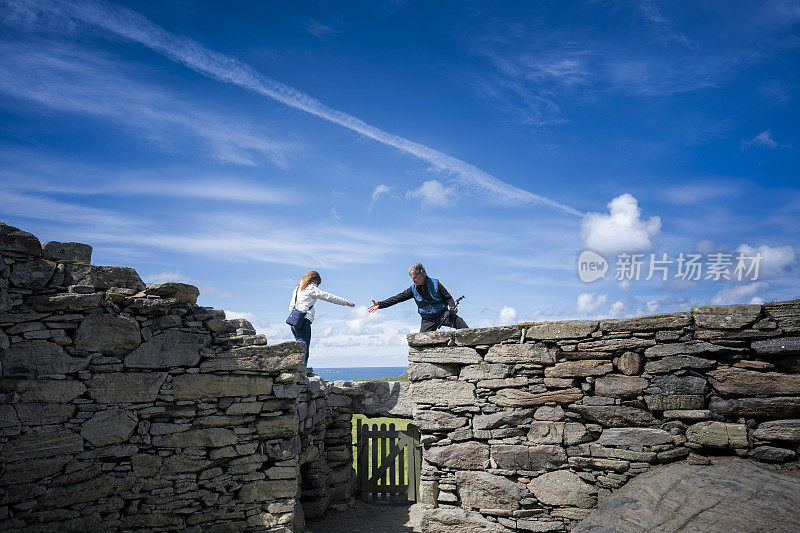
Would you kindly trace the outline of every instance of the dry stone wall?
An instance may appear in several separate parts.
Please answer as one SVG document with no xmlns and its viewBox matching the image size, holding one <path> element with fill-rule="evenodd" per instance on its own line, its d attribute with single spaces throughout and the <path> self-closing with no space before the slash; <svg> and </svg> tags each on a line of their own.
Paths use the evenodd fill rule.
<svg viewBox="0 0 800 533">
<path fill-rule="evenodd" d="M 270 346 L 244 319 L 226 320 L 223 311 L 196 305 L 198 288 L 178 283 L 146 285 L 132 268 L 92 266 L 90 246 L 77 243 L 45 243 L 17 228 L 0 224 L 0 479 L 0 528 L 6 531 L 149 530 L 230 531 L 290 531 L 303 520 L 300 496 L 317 515 L 330 506 L 340 510 L 352 505 L 352 480 L 348 442 L 352 392 L 325 383 L 303 369 L 304 344 L 293 342 Z"/>
<path fill-rule="evenodd" d="M 655 465 L 679 461 L 703 465 L 713 455 L 727 454 L 772 463 L 796 462 L 800 440 L 800 300 L 757 305 L 697 306 L 686 312 L 597 321 L 570 321 L 408 335 L 411 395 L 416 405 L 413 416 L 423 436 L 422 502 L 426 506 L 421 525 L 424 532 L 477 531 L 569 531 L 611 492 Z"/>
</svg>

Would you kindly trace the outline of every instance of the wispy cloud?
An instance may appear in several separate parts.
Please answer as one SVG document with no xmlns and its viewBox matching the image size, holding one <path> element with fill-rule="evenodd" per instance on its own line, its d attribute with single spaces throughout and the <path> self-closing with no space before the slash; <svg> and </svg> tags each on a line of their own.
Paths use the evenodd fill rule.
<svg viewBox="0 0 800 533">
<path fill-rule="evenodd" d="M 234 57 L 212 50 L 189 38 L 171 33 L 132 10 L 92 1 L 59 1 L 45 2 L 33 0 L 29 2 L 14 2 L 4 16 L 6 20 L 15 22 L 37 20 L 40 13 L 68 24 L 79 22 L 101 28 L 115 35 L 143 45 L 202 74 L 222 82 L 231 83 L 336 124 L 429 163 L 434 170 L 445 171 L 463 183 L 488 193 L 497 201 L 510 204 L 542 204 L 579 217 L 583 214 L 574 208 L 509 184 L 470 164 L 426 146 L 384 131 L 346 113 L 329 107 L 318 100 L 291 87 L 261 74 L 250 66 Z"/>
<path fill-rule="evenodd" d="M 766 130 L 748 140 L 743 140 L 741 143 L 741 148 L 742 150 L 753 147 L 759 147 L 771 149 L 777 148 L 780 144 L 773 138 L 770 130 Z"/>
<path fill-rule="evenodd" d="M 343 24 L 341 20 L 337 19 L 325 22 L 315 19 L 311 19 L 304 23 L 304 26 L 307 32 L 321 39 L 333 35 L 337 35 L 342 33 L 341 28 Z"/>
<path fill-rule="evenodd" d="M 29 100 L 60 111 L 89 114 L 112 120 L 127 127 L 167 152 L 182 151 L 201 154 L 226 163 L 253 165 L 261 158 L 266 158 L 281 167 L 286 167 L 291 156 L 299 147 L 293 143 L 274 140 L 256 132 L 256 128 L 244 121 L 233 122 L 209 111 L 203 111 L 188 105 L 159 87 L 144 83 L 130 75 L 128 66 L 99 53 L 59 41 L 36 40 L 24 42 L 7 42 L 0 44 L 0 92 L 18 98 Z"/>
<path fill-rule="evenodd" d="M 657 29 L 659 38 L 665 42 L 670 43 L 677 43 L 692 49 L 697 48 L 696 44 L 683 33 L 675 30 L 672 21 L 663 16 L 652 0 L 642 0 L 639 4 L 639 8 L 644 15 Z"/>
<path fill-rule="evenodd" d="M 691 184 L 672 186 L 663 190 L 663 196 L 675 204 L 682 205 L 691 205 L 700 204 L 721 198 L 733 196 L 738 194 L 743 190 L 742 187 L 728 183 L 695 183 Z"/>
<path fill-rule="evenodd" d="M 147 283 L 162 283 L 173 282 L 189 284 L 198 287 L 202 295 L 210 295 L 225 298 L 229 297 L 233 294 L 229 291 L 219 289 L 212 284 L 197 280 L 187 275 L 178 269 L 174 271 L 164 271 L 144 276 L 141 278 Z"/>
<path fill-rule="evenodd" d="M 445 208 L 454 205 L 455 201 L 455 189 L 450 187 L 446 187 L 436 180 L 432 180 L 422 183 L 418 188 L 407 191 L 406 196 L 407 198 L 420 201 L 423 206 L 432 207 L 440 207 Z"/>
</svg>

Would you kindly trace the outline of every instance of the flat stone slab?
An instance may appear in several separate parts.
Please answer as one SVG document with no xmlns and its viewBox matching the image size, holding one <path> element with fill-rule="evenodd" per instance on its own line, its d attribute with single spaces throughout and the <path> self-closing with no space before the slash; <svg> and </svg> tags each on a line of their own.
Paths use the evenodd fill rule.
<svg viewBox="0 0 800 533">
<path fill-rule="evenodd" d="M 484 359 L 488 363 L 505 363 L 509 364 L 522 363 L 529 363 L 550 364 L 555 363 L 556 357 L 556 350 L 541 343 L 527 343 L 523 344 L 503 344 L 491 346 Z"/>
<path fill-rule="evenodd" d="M 516 326 L 503 326 L 499 327 L 479 328 L 456 330 L 454 336 L 455 343 L 459 346 L 471 346 L 492 344 L 496 344 L 510 339 L 519 338 L 520 332 L 520 328 Z"/>
<path fill-rule="evenodd" d="M 273 388 L 273 378 L 268 376 L 223 375 L 205 374 L 183 374 L 173 378 L 172 384 L 175 400 L 188 400 L 208 398 L 266 395 L 271 393 Z"/>
<path fill-rule="evenodd" d="M 484 361 L 474 348 L 463 346 L 454 346 L 452 347 L 431 347 L 422 349 L 414 348 L 410 348 L 408 360 L 412 362 L 423 362 L 443 364 L 464 364 L 479 363 Z"/>
<path fill-rule="evenodd" d="M 0 251 L 12 252 L 22 254 L 34 256 L 40 256 L 42 252 L 42 248 L 39 240 L 32 234 L 10 225 L 0 222 Z"/>
<path fill-rule="evenodd" d="M 435 379 L 425 381 L 412 383 L 410 388 L 413 401 L 417 403 L 459 405 L 472 405 L 475 401 L 475 385 L 467 382 Z"/>
<path fill-rule="evenodd" d="M 101 294 L 84 294 L 62 293 L 50 296 L 30 296 L 25 302 L 27 306 L 36 311 L 86 311 L 100 307 L 102 300 Z"/>
<path fill-rule="evenodd" d="M 575 321 L 557 321 L 531 325 L 525 331 L 525 339 L 544 340 L 579 339 L 587 336 L 596 330 L 599 322 L 595 321 L 573 320 Z"/>
<path fill-rule="evenodd" d="M 47 259 L 55 261 L 72 261 L 86 263 L 91 263 L 91 258 L 93 249 L 91 245 L 74 242 L 69 242 L 47 241 L 42 246 L 42 255 Z"/>
<path fill-rule="evenodd" d="M 715 306 L 692 306 L 692 314 L 694 318 L 696 326 L 709 329 L 738 329 L 754 323 L 760 317 L 762 310 L 762 305 L 717 305 Z"/>
<path fill-rule="evenodd" d="M 675 329 L 690 326 L 692 321 L 692 315 L 688 312 L 678 312 L 674 313 L 647 315 L 629 318 L 613 319 L 600 321 L 599 328 L 603 331 L 629 331 L 633 332 L 650 331 L 664 329 Z"/>
<path fill-rule="evenodd" d="M 167 330 L 163 333 L 152 337 L 125 357 L 125 366 L 133 368 L 168 369 L 178 366 L 195 366 L 199 361 L 201 348 L 209 344 L 210 340 L 210 335 L 171 330 Z"/>
<path fill-rule="evenodd" d="M 410 347 L 415 347 L 441 345 L 446 345 L 453 342 L 453 331 L 432 331 L 434 332 L 412 333 L 407 335 L 407 342 Z"/>
<path fill-rule="evenodd" d="M 98 402 L 107 403 L 142 403 L 155 401 L 161 387 L 167 376 L 166 372 L 127 372 L 123 373 L 107 373 L 95 374 L 88 382 L 89 396 Z"/>
<path fill-rule="evenodd" d="M 138 321 L 132 318 L 116 315 L 103 314 L 99 315 L 91 315 L 83 320 L 77 330 L 75 338 L 75 348 L 92 352 L 100 352 L 110 355 L 119 355 L 124 354 L 136 348 L 142 342 Z"/>
<path fill-rule="evenodd" d="M 654 468 L 632 480 L 607 498 L 584 520 L 572 531 L 576 533 L 643 533 L 655 531 L 669 533 L 681 531 L 772 531 L 786 533 L 800 531 L 800 480 L 762 467 L 748 460 L 721 457 L 708 466 L 680 462 Z"/>
<path fill-rule="evenodd" d="M 800 337 L 785 337 L 781 338 L 752 341 L 752 348 L 756 353 L 766 355 L 800 355 Z"/>
<path fill-rule="evenodd" d="M 89 364 L 90 357 L 73 357 L 66 353 L 62 347 L 55 343 L 43 340 L 32 340 L 19 342 L 0 352 L 0 361 L 2 362 L 3 374 L 8 375 L 18 373 L 29 373 L 35 375 L 69 374 L 86 368 Z"/>
<path fill-rule="evenodd" d="M 147 284 L 144 294 L 159 296 L 165 298 L 173 298 L 180 302 L 184 303 L 195 304 L 200 293 L 199 289 L 196 286 L 183 283 L 173 282 L 168 282 L 157 284 Z"/>
<path fill-rule="evenodd" d="M 724 396 L 787 396 L 800 394 L 800 375 L 775 372 L 762 372 L 738 369 L 725 369 L 708 372 L 709 384 Z"/>
</svg>

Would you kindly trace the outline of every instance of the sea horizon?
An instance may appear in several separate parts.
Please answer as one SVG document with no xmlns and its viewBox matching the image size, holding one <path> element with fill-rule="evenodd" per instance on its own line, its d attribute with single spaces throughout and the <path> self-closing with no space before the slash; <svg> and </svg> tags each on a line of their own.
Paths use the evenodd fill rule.
<svg viewBox="0 0 800 533">
<path fill-rule="evenodd" d="M 317 375 L 329 381 L 343 381 L 366 380 L 397 377 L 406 372 L 407 372 L 407 366 L 395 366 L 391 367 L 312 367 Z"/>
</svg>

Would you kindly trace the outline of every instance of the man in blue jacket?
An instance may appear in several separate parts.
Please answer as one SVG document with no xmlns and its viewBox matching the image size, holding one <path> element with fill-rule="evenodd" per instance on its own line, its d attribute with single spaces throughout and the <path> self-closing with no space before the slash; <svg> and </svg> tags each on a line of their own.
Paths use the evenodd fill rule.
<svg viewBox="0 0 800 533">
<path fill-rule="evenodd" d="M 401 302 L 414 298 L 421 316 L 421 323 L 420 332 L 434 331 L 443 325 L 457 329 L 469 328 L 464 320 L 456 315 L 458 310 L 454 300 L 450 294 L 437 279 L 428 277 L 422 264 L 418 263 L 409 268 L 409 274 L 412 278 L 413 285 L 399 294 L 378 302 L 372 300 L 372 305 L 367 309 L 371 313 L 379 309 L 386 308 Z"/>
</svg>

